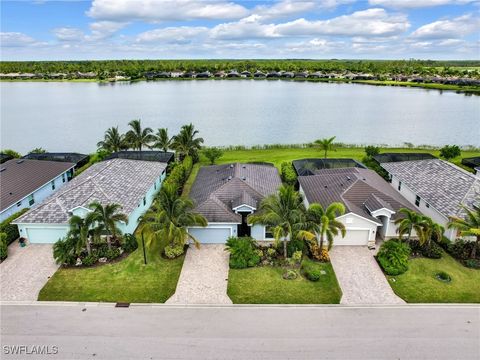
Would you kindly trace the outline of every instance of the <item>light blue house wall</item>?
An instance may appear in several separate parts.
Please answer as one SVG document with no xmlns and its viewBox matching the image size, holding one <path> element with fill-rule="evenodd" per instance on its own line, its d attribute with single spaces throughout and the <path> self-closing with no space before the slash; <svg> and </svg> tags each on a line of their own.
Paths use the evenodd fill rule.
<svg viewBox="0 0 480 360">
<path fill-rule="evenodd" d="M 67 175 L 68 171 L 73 171 L 73 167 L 66 171 L 42 186 L 16 203 L 7 208 L 0 213 L 0 222 L 4 220 L 10 216 L 20 211 L 25 208 L 30 208 L 35 206 L 41 203 L 45 199 L 59 189 L 69 181 L 69 177 Z M 31 197 L 32 195 L 34 203 L 30 204 Z"/>
</svg>

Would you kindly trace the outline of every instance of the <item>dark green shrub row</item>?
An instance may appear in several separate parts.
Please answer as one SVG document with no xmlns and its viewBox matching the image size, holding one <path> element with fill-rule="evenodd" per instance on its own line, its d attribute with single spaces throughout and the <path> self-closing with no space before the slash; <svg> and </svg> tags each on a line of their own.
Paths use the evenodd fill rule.
<svg viewBox="0 0 480 360">
<path fill-rule="evenodd" d="M 0 233 L 0 261 L 2 261 L 8 257 L 8 247 L 6 241 L 6 234 L 4 233 Z"/>
<path fill-rule="evenodd" d="M 20 237 L 17 225 L 11 224 L 11 222 L 22 215 L 30 209 L 26 208 L 12 215 L 0 223 L 0 232 L 2 232 L 6 234 L 6 242 L 7 246 Z"/>
<path fill-rule="evenodd" d="M 228 237 L 226 244 L 226 248 L 230 253 L 230 258 L 229 262 L 230 268 L 239 269 L 251 267 L 258 265 L 261 259 L 257 250 L 255 240 L 249 237 Z"/>
<path fill-rule="evenodd" d="M 440 259 L 442 256 L 443 252 L 441 247 L 436 242 L 432 241 L 431 240 L 428 244 L 426 243 L 422 245 L 421 246 L 419 241 L 415 239 L 411 239 L 408 243 L 410 247 L 413 254 L 419 254 L 423 256 L 424 257 L 434 259 Z"/>
<path fill-rule="evenodd" d="M 176 163 L 173 167 L 170 173 L 165 181 L 165 184 L 174 184 L 178 188 L 179 192 L 181 192 L 185 183 L 188 179 L 193 167 L 193 162 L 191 157 L 187 156 L 181 163 Z"/>
<path fill-rule="evenodd" d="M 477 246 L 476 255 L 479 261 L 480 259 L 480 246 L 473 241 L 469 241 L 462 239 L 456 239 L 454 243 L 449 243 L 446 249 L 454 258 L 461 260 L 467 260 L 471 258 L 472 251 L 474 246 Z"/>
<path fill-rule="evenodd" d="M 297 181 L 297 175 L 291 162 L 283 162 L 281 165 L 281 177 L 283 182 L 289 185 L 295 185 Z"/>
<path fill-rule="evenodd" d="M 410 247 L 405 243 L 398 240 L 390 240 L 383 243 L 379 250 L 377 257 L 378 260 L 385 273 L 389 275 L 400 275 L 408 270 L 408 262 L 411 251 Z"/>
<path fill-rule="evenodd" d="M 321 271 L 319 267 L 311 264 L 305 263 L 303 264 L 302 265 L 302 271 L 304 275 L 308 280 L 313 281 L 317 281 L 320 279 L 321 275 Z"/>
</svg>

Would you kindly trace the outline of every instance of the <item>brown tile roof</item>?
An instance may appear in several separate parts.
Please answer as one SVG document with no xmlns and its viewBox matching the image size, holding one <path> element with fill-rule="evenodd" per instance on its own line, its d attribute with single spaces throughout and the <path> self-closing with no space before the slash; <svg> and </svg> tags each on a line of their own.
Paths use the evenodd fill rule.
<svg viewBox="0 0 480 360">
<path fill-rule="evenodd" d="M 36 190 L 45 185 L 69 169 L 75 166 L 74 163 L 51 161 L 34 160 L 26 159 L 12 159 L 0 165 L 0 184 L 1 188 L 0 209 L 2 211 L 7 208 L 16 203 Z"/>
<path fill-rule="evenodd" d="M 244 203 L 253 207 L 257 208 L 263 198 L 276 192 L 281 185 L 281 180 L 276 168 L 268 165 L 235 163 L 215 166 L 208 166 L 200 168 L 199 172 L 190 192 L 190 197 L 196 202 L 196 210 L 206 217 L 209 222 L 228 222 L 241 223 L 241 216 L 236 213 L 231 209 Z"/>
</svg>

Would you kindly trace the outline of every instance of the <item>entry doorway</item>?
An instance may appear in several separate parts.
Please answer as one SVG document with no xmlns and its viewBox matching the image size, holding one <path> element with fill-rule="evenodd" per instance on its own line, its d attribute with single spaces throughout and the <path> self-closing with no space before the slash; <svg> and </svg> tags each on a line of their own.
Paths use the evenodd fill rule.
<svg viewBox="0 0 480 360">
<path fill-rule="evenodd" d="M 238 214 L 242 216 L 242 223 L 238 225 L 237 233 L 239 237 L 247 237 L 251 236 L 251 226 L 248 225 L 248 223 L 247 218 L 249 214 L 250 216 L 250 212 L 238 212 Z"/>
</svg>

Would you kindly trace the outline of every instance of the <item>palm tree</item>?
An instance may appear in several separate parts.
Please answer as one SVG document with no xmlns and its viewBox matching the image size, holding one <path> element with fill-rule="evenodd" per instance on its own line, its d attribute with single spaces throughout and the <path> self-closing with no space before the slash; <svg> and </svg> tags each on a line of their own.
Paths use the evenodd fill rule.
<svg viewBox="0 0 480 360">
<path fill-rule="evenodd" d="M 420 227 L 418 235 L 421 246 L 425 244 L 429 245 L 433 235 L 438 239 L 441 239 L 445 230 L 444 227 L 433 221 L 430 217 L 422 216 L 421 218 Z"/>
<path fill-rule="evenodd" d="M 127 146 L 124 135 L 119 133 L 118 127 L 111 127 L 105 131 L 104 140 L 97 143 L 97 147 L 105 150 L 109 152 L 117 152 L 127 148 Z"/>
<path fill-rule="evenodd" d="M 397 232 L 399 233 L 399 237 L 402 238 L 406 233 L 408 242 L 414 229 L 418 235 L 421 230 L 422 216 L 417 213 L 416 212 L 406 208 L 402 208 L 397 211 L 404 216 L 403 217 L 396 219 L 394 223 L 397 227 Z"/>
<path fill-rule="evenodd" d="M 267 197 L 261 202 L 258 214 L 250 215 L 248 219 L 251 224 L 258 224 L 267 225 L 273 227 L 273 233 L 276 241 L 283 240 L 283 244 L 284 258 L 287 259 L 287 244 L 299 230 L 301 230 L 305 221 L 305 209 L 302 197 L 293 187 L 284 185 L 280 187 L 278 192 Z"/>
<path fill-rule="evenodd" d="M 474 211 L 464 207 L 465 215 L 464 219 L 457 217 L 450 217 L 449 223 L 447 225 L 448 228 L 453 228 L 459 230 L 461 236 L 468 236 L 476 237 L 475 245 L 472 250 L 471 257 L 473 260 L 476 256 L 476 250 L 480 243 L 480 209 L 478 208 Z"/>
<path fill-rule="evenodd" d="M 330 138 L 319 139 L 314 142 L 314 143 L 319 149 L 324 151 L 324 157 L 326 160 L 327 156 L 327 152 L 333 150 L 331 151 L 335 151 L 335 146 L 334 141 L 336 137 L 334 136 Z"/>
<path fill-rule="evenodd" d="M 125 214 L 118 212 L 122 207 L 118 204 L 108 204 L 104 206 L 98 201 L 90 203 L 89 208 L 93 211 L 87 215 L 87 216 L 92 223 L 96 223 L 97 227 L 105 230 L 107 234 L 106 238 L 107 242 L 109 248 L 111 248 L 111 236 L 115 239 L 117 235 L 120 231 L 117 225 L 118 222 L 122 221 L 126 223 L 128 222 L 128 218 Z"/>
<path fill-rule="evenodd" d="M 194 125 L 190 123 L 190 124 L 182 126 L 182 127 L 178 135 L 173 136 L 172 141 L 172 148 L 176 151 L 181 161 L 185 156 L 190 155 L 195 162 L 198 158 L 198 152 L 201 148 L 203 143 L 204 143 L 204 139 L 200 137 L 196 137 L 199 132 L 198 130 L 195 130 Z"/>
<path fill-rule="evenodd" d="M 188 233 L 187 228 L 193 226 L 207 226 L 208 222 L 202 215 L 193 211 L 194 205 L 193 200 L 179 196 L 176 185 L 169 183 L 165 183 L 159 192 L 151 208 L 141 217 L 140 222 L 141 230 L 145 232 L 150 237 L 158 239 L 165 239 L 170 246 L 183 245 L 190 239 L 194 242 L 197 247 L 199 243 L 195 237 Z"/>
<path fill-rule="evenodd" d="M 158 148 L 164 151 L 165 152 L 167 152 L 170 147 L 172 143 L 172 139 L 168 136 L 168 129 L 166 128 L 159 128 L 156 134 L 155 135 L 155 141 L 153 145 L 154 148 Z"/>
<path fill-rule="evenodd" d="M 125 136 L 126 140 L 133 149 L 137 150 L 137 149 L 141 152 L 143 146 L 149 146 L 150 144 L 155 138 L 153 134 L 153 130 L 149 127 L 142 129 L 141 120 L 137 119 L 139 120 L 134 120 L 130 121 L 128 125 L 132 128 L 127 132 Z"/>
<path fill-rule="evenodd" d="M 92 218 L 88 216 L 84 218 L 73 214 L 69 221 L 70 228 L 69 232 L 67 236 L 73 241 L 75 250 L 77 254 L 85 247 L 89 256 L 91 254 L 91 250 L 90 239 L 93 222 Z"/>
<path fill-rule="evenodd" d="M 319 204 L 315 203 L 310 205 L 306 213 L 306 226 L 309 231 L 315 234 L 315 236 L 318 241 L 320 249 L 323 249 L 324 241 L 326 238 L 328 241 L 328 250 L 330 250 L 333 245 L 333 239 L 340 233 L 344 238 L 346 231 L 344 224 L 335 219 L 339 216 L 345 214 L 345 208 L 342 203 L 334 202 L 325 209 Z"/>
</svg>

